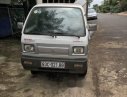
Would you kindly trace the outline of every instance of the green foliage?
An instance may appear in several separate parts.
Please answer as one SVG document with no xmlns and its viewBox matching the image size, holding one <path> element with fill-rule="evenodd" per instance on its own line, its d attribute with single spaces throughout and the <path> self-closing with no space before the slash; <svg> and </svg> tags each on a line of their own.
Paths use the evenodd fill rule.
<svg viewBox="0 0 127 97">
<path fill-rule="evenodd" d="M 121 0 L 120 4 L 121 10 L 126 11 L 127 11 L 127 0 Z"/>
<path fill-rule="evenodd" d="M 90 4 L 91 3 L 93 2 L 93 0 L 87 0 L 89 6 Z"/>
<path fill-rule="evenodd" d="M 94 5 L 94 7 L 98 12 L 109 13 L 107 12 L 116 13 L 124 11 L 127 11 L 127 0 L 104 0 L 103 4 L 99 6 L 98 5 Z"/>
<path fill-rule="evenodd" d="M 93 8 L 98 12 L 100 12 L 99 6 L 100 5 L 96 4 L 92 6 L 94 7 Z"/>
<path fill-rule="evenodd" d="M 110 12 L 113 13 L 117 13 L 121 11 L 120 6 L 116 5 L 114 6 L 110 6 Z"/>
</svg>

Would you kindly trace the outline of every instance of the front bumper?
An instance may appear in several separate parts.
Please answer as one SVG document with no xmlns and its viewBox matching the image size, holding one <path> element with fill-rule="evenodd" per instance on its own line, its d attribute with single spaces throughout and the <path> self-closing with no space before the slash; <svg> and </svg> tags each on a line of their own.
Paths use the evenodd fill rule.
<svg viewBox="0 0 127 97">
<path fill-rule="evenodd" d="M 23 69 L 32 70 L 38 71 L 53 72 L 61 72 L 76 73 L 84 73 L 87 68 L 87 60 L 86 58 L 80 59 L 72 59 L 58 58 L 51 58 L 37 57 L 23 56 L 22 54 L 21 60 L 22 66 L 25 68 Z M 52 62 L 50 61 L 55 62 L 53 61 L 58 62 L 65 62 L 65 66 L 64 70 L 62 67 L 62 69 L 52 68 L 47 68 L 41 67 L 41 61 L 48 61 Z"/>
</svg>

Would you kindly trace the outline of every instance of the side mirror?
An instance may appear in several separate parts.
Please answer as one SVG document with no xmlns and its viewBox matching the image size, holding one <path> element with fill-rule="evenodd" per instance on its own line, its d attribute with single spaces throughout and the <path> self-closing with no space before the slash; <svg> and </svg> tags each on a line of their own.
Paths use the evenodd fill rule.
<svg viewBox="0 0 127 97">
<path fill-rule="evenodd" d="M 18 29 L 22 29 L 23 27 L 23 22 L 17 22 L 17 25 Z"/>
<path fill-rule="evenodd" d="M 97 24 L 89 24 L 89 29 L 87 30 L 92 31 L 97 31 Z"/>
</svg>

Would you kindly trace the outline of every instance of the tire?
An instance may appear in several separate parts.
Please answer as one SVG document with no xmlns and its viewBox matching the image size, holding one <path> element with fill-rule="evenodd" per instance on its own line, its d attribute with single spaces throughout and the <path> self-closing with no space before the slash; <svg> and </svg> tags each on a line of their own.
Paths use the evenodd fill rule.
<svg viewBox="0 0 127 97">
<path fill-rule="evenodd" d="M 31 70 L 31 74 L 34 75 L 38 74 L 38 71 L 35 71 Z"/>
<path fill-rule="evenodd" d="M 86 63 L 86 65 L 83 73 L 79 74 L 80 77 L 84 78 L 85 77 L 87 73 L 87 68 L 88 70 L 87 65 Z"/>
</svg>

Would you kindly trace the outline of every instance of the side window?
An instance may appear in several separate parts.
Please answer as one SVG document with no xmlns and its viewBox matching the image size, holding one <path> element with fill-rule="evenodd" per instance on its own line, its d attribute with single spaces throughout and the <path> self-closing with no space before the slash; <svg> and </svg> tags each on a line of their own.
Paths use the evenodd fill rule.
<svg viewBox="0 0 127 97">
<path fill-rule="evenodd" d="M 36 10 L 33 10 L 30 15 L 27 21 L 26 26 L 25 32 L 28 33 L 26 32 L 31 32 L 36 31 L 38 24 L 37 26 L 38 17 L 38 13 L 37 15 Z"/>
<path fill-rule="evenodd" d="M 29 27 L 37 25 L 37 18 L 38 16 L 32 12 L 30 16 L 28 21 L 30 22 L 27 23 L 27 27 Z"/>
</svg>

